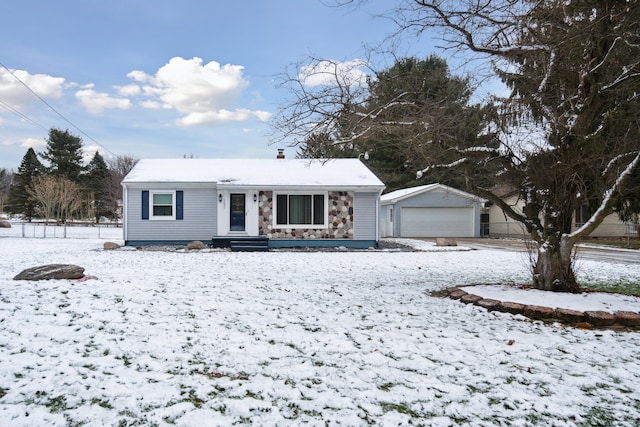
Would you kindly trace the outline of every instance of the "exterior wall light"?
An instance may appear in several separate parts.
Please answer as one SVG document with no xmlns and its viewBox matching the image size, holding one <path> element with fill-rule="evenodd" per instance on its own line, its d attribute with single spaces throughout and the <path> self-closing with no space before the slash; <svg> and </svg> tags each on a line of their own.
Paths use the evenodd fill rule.
<svg viewBox="0 0 640 427">
<path fill-rule="evenodd" d="M 257 202 L 257 195 L 255 192 L 253 195 L 253 201 L 256 202 Z"/>
<path fill-rule="evenodd" d="M 223 198 L 222 194 L 220 193 L 218 198 L 219 202 L 222 202 Z"/>
</svg>

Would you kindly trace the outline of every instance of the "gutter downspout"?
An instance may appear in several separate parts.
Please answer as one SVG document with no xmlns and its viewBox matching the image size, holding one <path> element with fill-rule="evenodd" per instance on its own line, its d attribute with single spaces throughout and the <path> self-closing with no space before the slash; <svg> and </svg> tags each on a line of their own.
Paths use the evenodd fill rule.
<svg viewBox="0 0 640 427">
<path fill-rule="evenodd" d="M 125 246 L 128 239 L 128 203 L 127 199 L 128 191 L 126 184 L 122 183 L 123 191 L 122 215 L 123 229 L 123 239 Z"/>
<path fill-rule="evenodd" d="M 381 238 L 380 233 L 380 225 L 379 221 L 380 215 L 380 198 L 384 189 L 384 188 L 379 190 L 378 196 L 376 202 L 376 235 L 377 237 L 376 242 L 379 247 L 379 242 Z"/>
</svg>

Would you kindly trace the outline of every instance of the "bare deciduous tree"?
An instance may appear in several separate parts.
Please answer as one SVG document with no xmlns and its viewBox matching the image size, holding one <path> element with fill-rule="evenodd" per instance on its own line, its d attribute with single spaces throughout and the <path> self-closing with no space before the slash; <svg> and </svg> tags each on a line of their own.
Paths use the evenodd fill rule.
<svg viewBox="0 0 640 427">
<path fill-rule="evenodd" d="M 109 168 L 109 182 L 107 186 L 107 193 L 106 202 L 112 212 L 119 213 L 119 203 L 122 199 L 122 188 L 121 184 L 122 180 L 131 170 L 139 160 L 130 156 L 120 155 L 107 161 Z"/>
<path fill-rule="evenodd" d="M 74 213 L 80 209 L 82 204 L 81 193 L 79 186 L 75 183 L 65 178 L 47 175 L 35 177 L 30 188 L 29 186 L 28 192 L 35 202 L 37 210 L 44 219 L 47 225 L 51 219 L 58 219 L 65 220 L 71 217 Z"/>
<path fill-rule="evenodd" d="M 36 211 L 44 218 L 46 223 L 48 224 L 50 220 L 54 218 L 54 214 L 57 203 L 57 181 L 54 177 L 48 176 L 39 176 L 34 178 L 27 191 L 36 204 Z"/>
</svg>

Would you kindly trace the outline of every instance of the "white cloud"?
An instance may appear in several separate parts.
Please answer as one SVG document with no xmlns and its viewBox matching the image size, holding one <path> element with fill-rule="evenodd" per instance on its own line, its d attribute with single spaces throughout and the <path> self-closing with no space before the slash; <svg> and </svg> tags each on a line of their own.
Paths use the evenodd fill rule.
<svg viewBox="0 0 640 427">
<path fill-rule="evenodd" d="M 105 157 L 105 152 L 103 148 L 98 145 L 94 144 L 90 145 L 87 145 L 83 146 L 82 151 L 82 158 L 84 163 L 87 164 L 92 160 L 95 155 L 96 152 L 100 152 L 101 156 Z"/>
<path fill-rule="evenodd" d="M 209 124 L 217 124 L 229 122 L 235 122 L 244 121 L 249 118 L 249 110 L 237 110 L 233 112 L 228 110 L 217 110 L 219 111 L 199 112 L 193 112 L 177 120 L 178 125 L 189 126 Z"/>
<path fill-rule="evenodd" d="M 162 108 L 162 104 L 160 102 L 149 100 L 145 100 L 147 101 L 141 101 L 139 105 L 147 109 L 160 109 Z"/>
<path fill-rule="evenodd" d="M 338 61 L 322 60 L 316 63 L 308 65 L 302 67 L 298 76 L 304 85 L 312 87 L 319 86 L 350 85 L 366 85 L 367 75 L 363 70 L 367 65 L 366 61 L 356 59 L 342 62 Z"/>
<path fill-rule="evenodd" d="M 256 116 L 261 122 L 265 122 L 269 120 L 269 119 L 272 115 L 273 114 L 265 111 L 253 111 L 254 116 Z"/>
<path fill-rule="evenodd" d="M 64 78 L 50 76 L 43 74 L 30 74 L 26 71 L 22 70 L 12 70 L 12 73 L 5 69 L 0 67 L 0 99 L 15 110 L 22 111 L 28 104 L 41 101 L 29 91 L 25 85 L 43 99 L 59 99 L 62 95 L 62 90 L 65 80 Z"/>
<path fill-rule="evenodd" d="M 166 108 L 174 109 L 184 116 L 176 121 L 181 126 L 216 125 L 228 122 L 246 121 L 253 117 L 263 120 L 271 114 L 261 111 L 253 111 L 242 108 L 234 108 L 243 92 L 248 87 L 249 83 L 243 76 L 243 67 L 238 65 L 222 65 L 214 61 L 204 64 L 201 58 L 186 59 L 179 57 L 174 57 L 152 76 L 141 71 L 131 71 L 127 76 L 142 85 L 142 93 L 149 98 L 139 104 L 144 107 L 157 109 L 159 104 Z"/>
<path fill-rule="evenodd" d="M 126 110 L 131 108 L 132 104 L 129 99 L 121 98 L 114 98 L 105 93 L 100 93 L 90 89 L 77 91 L 75 95 L 81 105 L 88 111 L 93 114 L 101 114 L 106 109 L 117 109 Z"/>
<path fill-rule="evenodd" d="M 216 125 L 229 122 L 240 122 L 248 120 L 252 115 L 262 121 L 266 121 L 270 117 L 271 113 L 260 111 L 253 111 L 246 109 L 240 109 L 233 111 L 222 109 L 222 110 L 202 112 L 195 112 L 188 114 L 182 118 L 178 119 L 177 123 L 182 126 L 209 125 Z"/>
<path fill-rule="evenodd" d="M 40 149 L 45 148 L 47 143 L 46 143 L 45 139 L 41 138 L 42 139 L 31 138 L 27 138 L 20 141 L 20 147 L 27 148 Z"/>
<path fill-rule="evenodd" d="M 128 77 L 135 81 L 140 82 L 145 82 L 147 79 L 147 74 L 142 71 L 138 71 L 134 70 L 127 74 L 127 78 Z"/>
<path fill-rule="evenodd" d="M 133 84 L 128 84 L 130 85 L 120 86 L 114 86 L 117 91 L 119 95 L 127 97 L 137 96 L 137 95 L 141 94 L 142 90 L 139 85 Z"/>
</svg>

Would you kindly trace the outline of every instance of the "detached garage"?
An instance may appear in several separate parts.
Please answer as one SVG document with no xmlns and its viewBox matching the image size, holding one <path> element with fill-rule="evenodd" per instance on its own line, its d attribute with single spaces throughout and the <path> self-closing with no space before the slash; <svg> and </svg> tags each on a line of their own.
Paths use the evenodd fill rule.
<svg viewBox="0 0 640 427">
<path fill-rule="evenodd" d="M 380 225 L 381 237 L 480 237 L 480 213 L 485 201 L 477 196 L 440 184 L 435 183 L 427 185 L 398 190 L 381 196 L 380 205 Z"/>
</svg>

